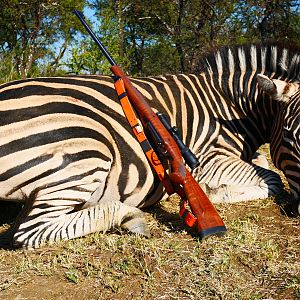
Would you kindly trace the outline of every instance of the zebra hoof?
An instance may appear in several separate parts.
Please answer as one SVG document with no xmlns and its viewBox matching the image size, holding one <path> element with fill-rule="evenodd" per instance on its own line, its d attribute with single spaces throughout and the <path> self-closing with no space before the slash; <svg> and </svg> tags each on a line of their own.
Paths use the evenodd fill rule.
<svg viewBox="0 0 300 300">
<path fill-rule="evenodd" d="M 147 225 L 145 224 L 136 224 L 131 227 L 129 227 L 126 229 L 133 233 L 138 235 L 143 236 L 147 238 L 150 238 L 151 236 L 150 231 Z"/>
<path fill-rule="evenodd" d="M 121 228 L 125 229 L 135 234 L 147 237 L 148 238 L 151 236 L 150 231 L 143 214 L 139 209 L 136 209 L 135 211 L 131 213 L 126 215 L 123 219 L 121 223 Z"/>
</svg>

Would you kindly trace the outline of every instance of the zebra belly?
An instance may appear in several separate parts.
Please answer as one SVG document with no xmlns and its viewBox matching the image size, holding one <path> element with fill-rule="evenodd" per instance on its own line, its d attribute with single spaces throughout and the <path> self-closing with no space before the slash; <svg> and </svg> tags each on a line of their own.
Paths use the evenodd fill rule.
<svg viewBox="0 0 300 300">
<path fill-rule="evenodd" d="M 162 192 L 161 188 L 156 192 L 152 190 L 155 186 L 153 173 L 139 145 L 134 139 L 131 145 L 134 149 L 131 154 L 120 147 L 121 142 L 111 138 L 110 141 L 102 141 L 81 136 L 75 138 L 67 139 L 61 138 L 56 142 L 38 144 L 38 141 L 32 142 L 30 147 L 20 145 L 19 151 L 10 151 L 4 142 L 0 146 L 0 199 L 25 202 L 27 198 L 37 197 L 46 200 L 62 198 L 66 200 L 70 199 L 65 203 L 72 206 L 89 207 L 96 205 L 99 201 L 121 201 L 131 206 L 140 207 L 156 202 L 160 199 Z M 146 196 L 150 190 L 154 192 L 145 204 Z M 19 139 L 11 137 L 11 144 Z M 30 143 L 24 140 L 25 145 Z M 22 135 L 19 131 L 16 135 Z M 106 144 L 110 145 L 109 149 Z"/>
<path fill-rule="evenodd" d="M 11 200 L 24 201 L 34 195 L 45 196 L 46 194 L 49 200 L 60 192 L 59 198 L 74 199 L 74 204 L 87 202 L 91 198 L 91 194 L 97 190 L 99 195 L 104 188 L 106 178 L 111 168 L 112 158 L 108 148 L 102 143 L 98 141 L 82 137 L 82 138 L 63 140 L 52 143 L 39 145 L 23 149 L 20 144 L 20 150 L 6 155 L 3 150 L 0 160 L 0 198 L 7 200 Z"/>
</svg>

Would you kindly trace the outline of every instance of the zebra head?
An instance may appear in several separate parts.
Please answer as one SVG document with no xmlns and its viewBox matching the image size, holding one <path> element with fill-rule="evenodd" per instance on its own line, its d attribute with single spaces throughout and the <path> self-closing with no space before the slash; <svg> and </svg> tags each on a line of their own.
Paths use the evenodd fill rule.
<svg viewBox="0 0 300 300">
<path fill-rule="evenodd" d="M 259 74 L 258 77 L 258 83 L 262 90 L 274 100 L 279 102 L 280 108 L 279 115 L 273 131 L 270 143 L 271 153 L 274 164 L 279 169 L 283 171 L 288 181 L 293 199 L 298 205 L 298 212 L 300 215 L 300 83 L 290 83 L 276 79 L 269 79 L 267 76 Z"/>
</svg>

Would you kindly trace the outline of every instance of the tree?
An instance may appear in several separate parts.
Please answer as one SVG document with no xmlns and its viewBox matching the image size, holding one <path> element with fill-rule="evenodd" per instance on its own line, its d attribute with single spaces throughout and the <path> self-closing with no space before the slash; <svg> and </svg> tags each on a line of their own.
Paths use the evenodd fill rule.
<svg viewBox="0 0 300 300">
<path fill-rule="evenodd" d="M 68 44 L 75 34 L 75 30 L 79 22 L 74 23 L 74 18 L 71 11 L 76 8 L 82 9 L 84 4 L 84 0 L 76 1 L 76 4 L 70 0 L 59 1 L 49 0 L 33 0 L 29 1 L 9 0 L 1 0 L 0 23 L 0 54 L 7 59 L 11 59 L 10 63 L 13 67 L 18 77 L 24 78 L 35 75 L 40 73 L 38 67 L 38 62 L 46 58 L 50 61 L 46 71 L 51 74 L 55 72 L 66 50 Z M 55 46 L 60 45 L 58 51 L 53 51 Z"/>
<path fill-rule="evenodd" d="M 188 72 L 191 68 L 196 57 L 207 51 L 207 49 L 222 43 L 226 43 L 231 35 L 225 34 L 224 25 L 231 16 L 234 8 L 235 1 L 221 1 L 177 0 L 120 0 L 116 1 L 104 0 L 91 0 L 92 6 L 95 10 L 97 17 L 101 20 L 100 25 L 101 30 L 111 36 L 115 34 L 121 56 L 128 58 L 131 63 L 128 71 L 133 75 L 143 75 L 180 72 Z"/>
<path fill-rule="evenodd" d="M 236 24 L 240 23 L 243 30 L 243 34 L 247 39 L 257 41 L 276 40 L 280 41 L 287 40 L 291 41 L 295 43 L 299 43 L 299 13 L 300 5 L 299 1 L 281 0 L 260 0 L 256 1 L 250 0 L 243 0 L 236 3 L 235 14 Z"/>
<path fill-rule="evenodd" d="M 117 62 L 132 76 L 144 76 L 170 73 L 191 72 L 196 61 L 208 51 L 222 45 L 271 40 L 287 40 L 299 44 L 300 22 L 299 10 L 300 6 L 299 0 L 225 0 L 94 0 L 80 0 L 75 3 L 71 0 L 22 0 L 1 0 L 0 21 L 0 59 L 5 62 L 0 66 L 1 75 L 7 80 L 22 77 L 42 75 L 53 75 L 59 72 L 99 74 L 110 74 L 109 65 L 72 12 L 75 8 L 81 10 L 87 6 L 95 12 L 89 23 Z"/>
</svg>

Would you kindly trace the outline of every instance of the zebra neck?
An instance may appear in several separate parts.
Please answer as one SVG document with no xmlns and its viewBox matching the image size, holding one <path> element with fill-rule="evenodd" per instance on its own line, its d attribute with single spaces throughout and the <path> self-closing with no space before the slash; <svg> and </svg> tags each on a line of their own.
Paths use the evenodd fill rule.
<svg viewBox="0 0 300 300">
<path fill-rule="evenodd" d="M 234 147 L 236 152 L 239 151 L 242 157 L 251 157 L 262 144 L 269 142 L 273 125 L 273 121 L 278 109 L 267 97 L 263 97 L 257 91 L 256 86 L 256 82 L 251 82 L 249 91 L 241 89 L 239 86 L 230 85 L 224 81 L 207 74 L 200 74 L 199 76 L 193 75 L 182 75 L 174 76 L 170 79 L 176 84 L 177 89 L 173 88 L 173 97 L 164 103 L 163 107 L 168 107 L 167 114 L 169 114 L 172 124 L 176 124 L 181 130 L 184 142 L 191 148 L 194 153 L 200 155 L 207 151 L 207 145 L 211 145 L 217 143 L 221 136 L 227 140 Z M 173 100 L 176 105 L 171 106 Z M 238 140 L 237 144 L 234 140 Z"/>
</svg>

